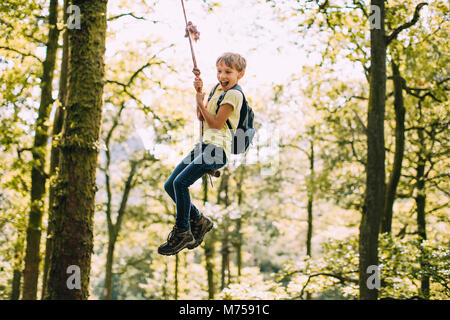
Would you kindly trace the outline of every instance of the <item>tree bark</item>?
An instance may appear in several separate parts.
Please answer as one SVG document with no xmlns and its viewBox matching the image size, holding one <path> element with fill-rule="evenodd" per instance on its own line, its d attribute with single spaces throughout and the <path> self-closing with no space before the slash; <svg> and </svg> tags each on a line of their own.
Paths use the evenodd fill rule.
<svg viewBox="0 0 450 320">
<path fill-rule="evenodd" d="M 166 261 L 164 264 L 165 268 L 164 269 L 163 278 L 162 293 L 162 298 L 164 299 L 168 299 L 167 287 L 168 271 L 168 265 Z"/>
<path fill-rule="evenodd" d="M 385 107 L 386 77 L 386 44 L 384 24 L 385 24 L 385 15 L 384 0 L 372 0 L 371 5 L 379 7 L 380 16 L 380 25 L 371 28 L 370 32 L 371 52 L 370 85 L 367 124 L 367 150 L 365 203 L 360 225 L 359 242 L 359 298 L 363 300 L 376 300 L 378 297 L 378 288 L 371 289 L 367 286 L 370 275 L 367 271 L 368 267 L 372 265 L 378 265 L 378 238 L 380 222 L 383 212 L 383 207 L 385 195 L 385 163 L 384 129 Z"/>
<path fill-rule="evenodd" d="M 17 233 L 17 237 L 15 241 L 14 248 L 13 274 L 12 285 L 11 289 L 10 300 L 20 300 L 21 289 L 22 271 L 22 267 L 24 256 L 24 245 L 25 239 L 23 229 L 18 228 Z"/>
<path fill-rule="evenodd" d="M 63 34 L 62 60 L 61 61 L 58 98 L 59 104 L 56 110 L 53 122 L 51 150 L 50 157 L 50 165 L 49 176 L 50 180 L 49 193 L 49 202 L 46 245 L 44 263 L 41 300 L 45 298 L 47 286 L 49 264 L 53 246 L 52 239 L 54 232 L 54 217 L 53 210 L 55 195 L 55 188 L 52 183 L 56 175 L 59 164 L 59 149 L 56 145 L 57 140 L 57 136 L 61 133 L 64 120 L 64 106 L 66 105 L 67 89 L 68 67 L 68 56 L 69 52 L 68 33 L 66 28 Z M 63 17 L 63 21 L 67 22 L 68 18 L 67 8 L 69 0 L 65 0 L 63 7 L 64 12 Z"/>
<path fill-rule="evenodd" d="M 236 222 L 236 234 L 237 236 L 235 248 L 236 252 L 236 256 L 237 274 L 238 278 L 240 278 L 242 274 L 242 241 L 243 243 L 242 233 L 241 228 L 242 230 L 242 218 L 238 218 Z"/>
<path fill-rule="evenodd" d="M 242 230 L 242 222 L 243 218 L 241 215 L 236 221 L 236 239 L 234 242 L 235 244 L 236 256 L 237 274 L 238 278 L 241 277 L 242 271 L 242 247 L 243 243 Z M 243 192 L 242 187 L 244 179 L 245 171 L 245 167 L 241 166 L 239 174 L 239 180 L 237 184 L 238 206 L 242 205 L 243 197 Z"/>
<path fill-rule="evenodd" d="M 10 300 L 19 300 L 20 296 L 20 288 L 22 272 L 20 270 L 16 269 L 13 270 L 12 289 L 10 297 Z"/>
<path fill-rule="evenodd" d="M 112 278 L 113 280 L 112 269 L 114 257 L 115 243 L 115 242 L 110 235 L 109 239 L 107 251 L 107 256 L 105 269 L 105 273 L 104 292 L 102 299 L 105 300 L 110 300 L 112 299 L 113 283 Z"/>
<path fill-rule="evenodd" d="M 403 99 L 403 91 L 404 81 L 400 74 L 398 67 L 393 60 L 391 63 L 393 76 L 394 90 L 394 99 L 395 121 L 396 126 L 395 129 L 395 148 L 394 159 L 391 172 L 388 183 L 386 187 L 386 193 L 384 209 L 381 227 L 381 233 L 391 233 L 392 228 L 393 206 L 395 200 L 398 183 L 401 175 L 403 156 L 404 156 L 405 136 L 405 109 Z"/>
<path fill-rule="evenodd" d="M 209 237 L 205 241 L 204 250 L 205 256 L 205 260 L 207 276 L 208 292 L 208 299 L 213 300 L 215 297 L 215 280 L 214 282 L 215 272 L 214 273 L 215 266 L 214 262 L 215 254 L 215 248 L 216 234 L 215 230 L 211 230 Z"/>
<path fill-rule="evenodd" d="M 174 300 L 178 300 L 178 294 L 179 290 L 178 277 L 179 271 L 178 273 L 179 265 L 179 255 L 176 255 L 175 258 L 175 262 L 174 279 Z"/>
<path fill-rule="evenodd" d="M 223 221 L 222 248 L 221 249 L 222 260 L 221 271 L 221 289 L 224 289 L 226 285 L 230 284 L 229 260 L 230 252 L 229 227 L 229 218 L 224 216 Z M 225 207 L 228 207 L 229 203 L 228 194 L 229 177 L 229 173 L 227 169 L 224 169 L 223 175 L 221 183 L 223 183 L 223 190 L 225 191 L 224 202 Z"/>
<path fill-rule="evenodd" d="M 57 53 L 59 32 L 57 27 L 58 13 L 58 0 L 50 0 L 49 13 L 49 28 L 46 57 L 43 63 L 43 73 L 41 79 L 41 96 L 39 109 L 35 127 L 35 135 L 32 153 L 33 162 L 31 172 L 31 199 L 30 212 L 27 230 L 27 239 L 25 259 L 25 265 L 23 275 L 24 280 L 23 287 L 23 300 L 35 300 L 37 297 L 37 288 L 39 273 L 42 218 L 44 210 L 45 202 L 46 183 L 47 177 L 45 172 L 46 168 L 48 129 L 48 124 L 47 124 L 53 101 L 52 94 L 52 85 Z"/>
<path fill-rule="evenodd" d="M 63 129 L 62 137 L 58 144 L 61 149 L 59 170 L 57 179 L 54 217 L 55 223 L 55 230 L 52 254 L 50 264 L 46 299 L 60 299 L 83 300 L 87 299 L 89 295 L 89 280 L 91 257 L 93 246 L 93 216 L 95 208 L 95 195 L 97 187 L 95 182 L 98 153 L 99 138 L 102 116 L 102 101 L 104 81 L 104 64 L 107 0 L 93 0 L 89 1 L 75 0 L 71 4 L 77 5 L 82 13 L 81 30 L 73 29 L 69 31 L 69 40 L 70 46 L 68 92 L 66 111 L 66 117 Z M 80 273 L 72 275 L 80 278 L 80 289 L 69 285 L 71 275 L 67 273 L 68 268 L 73 265 L 78 266 Z"/>
<path fill-rule="evenodd" d="M 129 195 L 133 187 L 133 181 L 136 171 L 137 165 L 137 161 L 130 161 L 130 171 L 125 184 L 121 201 L 117 215 L 116 224 L 112 223 L 111 211 L 112 193 L 110 190 L 109 181 L 107 186 L 108 190 L 107 194 L 108 196 L 107 214 L 108 228 L 108 239 L 107 260 L 105 270 L 105 279 L 103 300 L 111 300 L 113 291 L 113 276 L 112 269 L 114 261 L 114 252 L 118 236 L 120 232 L 122 223 L 126 208 Z M 107 182 L 109 180 L 109 170 L 110 156 L 109 151 L 107 151 L 108 163 L 105 174 Z M 109 148 L 109 142 L 106 147 Z"/>
<path fill-rule="evenodd" d="M 205 258 L 205 268 L 207 273 L 208 295 L 208 299 L 213 300 L 215 295 L 214 273 L 214 269 L 215 265 L 214 266 L 215 246 L 215 231 L 214 229 L 210 231 L 210 235 L 205 240 L 204 250 Z M 203 188 L 203 203 L 205 204 L 208 200 L 208 178 L 205 174 L 202 178 Z"/>
<path fill-rule="evenodd" d="M 314 144 L 313 137 L 311 137 L 310 144 L 310 152 L 309 156 L 310 166 L 310 177 L 308 185 L 308 194 L 307 211 L 308 215 L 307 220 L 307 237 L 306 244 L 307 254 L 310 258 L 312 253 L 311 248 L 311 244 L 313 228 L 313 212 L 314 190 L 314 152 Z"/>
<path fill-rule="evenodd" d="M 420 150 L 418 154 L 418 163 L 416 169 L 416 189 L 417 193 L 415 198 L 417 214 L 417 223 L 419 239 L 419 245 L 425 240 L 427 239 L 426 228 L 426 213 L 425 209 L 426 205 L 425 180 L 425 166 L 426 160 L 424 156 L 423 147 L 425 143 L 423 135 L 423 127 L 418 129 L 419 142 L 421 146 Z M 424 298 L 429 298 L 430 284 L 430 278 L 428 275 L 424 274 L 421 279 L 421 292 Z M 424 257 L 423 251 L 420 261 L 422 270 L 426 270 L 426 265 L 427 263 Z"/>
</svg>

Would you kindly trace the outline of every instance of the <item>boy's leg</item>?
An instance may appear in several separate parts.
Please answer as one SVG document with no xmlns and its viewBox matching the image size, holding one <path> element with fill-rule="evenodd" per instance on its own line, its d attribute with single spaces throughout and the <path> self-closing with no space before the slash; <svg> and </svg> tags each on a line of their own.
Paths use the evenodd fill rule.
<svg viewBox="0 0 450 320">
<path fill-rule="evenodd" d="M 188 188 L 206 173 L 211 170 L 216 170 L 224 166 L 226 162 L 226 160 L 215 163 L 211 161 L 211 154 L 206 150 L 202 154 L 197 157 L 178 174 L 173 183 L 175 191 L 175 196 L 177 207 L 176 226 L 182 229 L 189 228 L 190 224 L 189 219 L 199 217 L 198 209 L 196 213 L 190 212 L 190 208 L 194 206 L 192 205 Z M 215 152 L 213 149 L 212 153 L 213 157 Z M 218 150 L 223 150 L 220 148 L 215 148 Z"/>
<path fill-rule="evenodd" d="M 225 162 L 218 162 L 220 164 L 210 163 L 209 159 L 205 162 L 203 158 L 209 156 L 202 153 L 197 157 L 176 175 L 172 174 L 175 177 L 173 181 L 174 192 L 174 196 L 177 207 L 177 213 L 175 226 L 170 234 L 166 242 L 158 248 L 158 253 L 165 255 L 172 255 L 176 254 L 183 249 L 187 247 L 191 249 L 200 244 L 205 233 L 211 229 L 212 225 L 205 228 L 196 228 L 201 235 L 196 239 L 191 231 L 189 221 L 191 208 L 196 208 L 191 204 L 188 187 L 191 185 L 208 171 L 212 169 L 217 169 L 224 166 Z M 202 220 L 203 216 L 199 214 L 197 221 Z M 181 166 L 173 171 L 180 171 Z"/>
<path fill-rule="evenodd" d="M 176 167 L 165 183 L 164 188 L 167 193 L 176 204 L 175 192 L 174 188 L 173 183 L 176 178 L 195 158 L 197 156 L 201 154 L 198 146 L 196 146 Z M 198 218 L 200 214 L 198 209 L 191 203 L 190 215 L 194 218 Z"/>
<path fill-rule="evenodd" d="M 183 230 L 175 226 L 170 233 L 165 243 L 158 247 L 158 253 L 164 255 L 174 255 L 176 254 L 187 246 L 191 246 L 195 243 L 195 239 L 190 229 Z M 176 204 L 175 192 L 173 182 L 176 178 L 193 160 L 196 149 L 194 148 L 187 157 L 184 158 L 176 167 L 164 185 L 164 188 L 168 194 L 173 200 Z"/>
<path fill-rule="evenodd" d="M 195 239 L 195 243 L 187 246 L 188 249 L 191 250 L 195 248 L 201 244 L 206 233 L 212 229 L 214 225 L 212 221 L 207 217 L 201 214 L 194 219 L 191 214 L 190 224 L 191 230 L 193 235 Z M 210 145 L 205 146 L 203 153 L 204 158 L 206 164 L 215 164 L 210 168 L 216 170 L 225 165 L 226 161 L 226 156 L 224 150 L 212 144 L 208 144 Z"/>
</svg>

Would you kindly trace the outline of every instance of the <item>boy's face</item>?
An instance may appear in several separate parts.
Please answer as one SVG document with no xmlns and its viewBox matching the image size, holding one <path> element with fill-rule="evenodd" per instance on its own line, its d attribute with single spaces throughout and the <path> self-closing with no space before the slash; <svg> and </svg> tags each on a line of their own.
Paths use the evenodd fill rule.
<svg viewBox="0 0 450 320">
<path fill-rule="evenodd" d="M 221 87 L 224 91 L 229 89 L 233 87 L 243 76 L 244 75 L 244 71 L 239 72 L 235 69 L 227 66 L 224 62 L 220 61 L 217 65 L 217 78 L 221 86 Z"/>
</svg>

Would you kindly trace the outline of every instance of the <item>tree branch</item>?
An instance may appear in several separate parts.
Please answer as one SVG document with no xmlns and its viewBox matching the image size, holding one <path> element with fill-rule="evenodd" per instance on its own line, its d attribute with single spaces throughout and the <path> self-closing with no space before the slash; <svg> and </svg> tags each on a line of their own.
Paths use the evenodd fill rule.
<svg viewBox="0 0 450 320">
<path fill-rule="evenodd" d="M 136 172 L 136 168 L 139 162 L 135 161 L 130 161 L 131 168 L 129 174 L 125 183 L 125 186 L 123 192 L 122 197 L 119 208 L 117 214 L 116 222 L 113 228 L 114 239 L 116 239 L 120 231 L 123 218 L 127 204 L 128 198 L 131 191 L 133 187 L 132 181 Z"/>
<path fill-rule="evenodd" d="M 386 37 L 386 46 L 389 45 L 392 40 L 396 39 L 396 38 L 400 32 L 412 26 L 417 22 L 420 17 L 420 10 L 426 5 L 428 5 L 428 3 L 421 3 L 416 6 L 414 14 L 412 20 L 396 28 L 390 35 Z"/>
<path fill-rule="evenodd" d="M 125 13 L 114 16 L 108 18 L 107 21 L 112 21 L 120 18 L 124 16 L 130 16 L 136 19 L 141 20 L 146 20 L 146 18 L 142 17 L 135 16 L 132 12 L 128 12 L 130 13 Z M 152 21 L 155 23 L 156 23 L 156 21 Z"/>
<path fill-rule="evenodd" d="M 32 57 L 36 59 L 41 63 L 42 63 L 42 60 L 37 56 L 31 53 L 25 53 L 19 50 L 12 48 L 4 46 L 0 46 L 0 49 L 4 49 L 5 50 L 14 52 L 22 56 L 23 57 Z"/>
<path fill-rule="evenodd" d="M 367 128 L 364 123 L 359 116 L 355 110 L 351 109 L 353 112 L 362 132 L 363 133 L 366 135 L 367 135 Z"/>
<path fill-rule="evenodd" d="M 359 1 L 354 1 L 354 4 L 362 11 L 363 15 L 367 18 L 369 18 L 369 15 L 365 9 L 364 4 Z"/>
<path fill-rule="evenodd" d="M 307 280 L 301 291 L 299 295 L 293 298 L 294 299 L 298 298 L 302 298 L 304 291 L 309 283 L 312 277 L 323 276 L 331 277 L 337 279 L 342 283 L 340 284 L 345 284 L 345 282 L 355 283 L 356 284 L 358 283 L 358 279 L 349 278 L 344 276 L 341 274 L 337 274 L 322 272 L 318 273 L 317 273 L 309 275 Z M 351 272 L 346 272 L 349 273 L 357 273 L 357 271 L 353 271 Z M 298 271 L 296 272 L 300 272 L 302 271 Z"/>
<path fill-rule="evenodd" d="M 437 102 L 442 102 L 441 100 L 436 97 L 432 92 L 431 94 L 431 89 L 423 88 L 413 88 L 406 86 L 406 83 L 404 79 L 403 80 L 403 88 L 406 92 L 406 93 L 415 97 L 421 100 L 423 100 L 428 96 Z M 425 94 L 421 95 L 417 92 L 421 92 L 419 91 L 427 91 Z"/>
</svg>

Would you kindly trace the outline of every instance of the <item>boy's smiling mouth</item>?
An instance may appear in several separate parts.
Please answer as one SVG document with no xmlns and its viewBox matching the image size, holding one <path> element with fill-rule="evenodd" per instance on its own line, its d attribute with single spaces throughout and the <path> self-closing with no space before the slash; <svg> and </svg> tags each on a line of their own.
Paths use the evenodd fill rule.
<svg viewBox="0 0 450 320">
<path fill-rule="evenodd" d="M 228 86 L 229 82 L 230 81 L 221 81 L 220 83 L 222 87 L 222 88 L 226 88 Z"/>
</svg>

